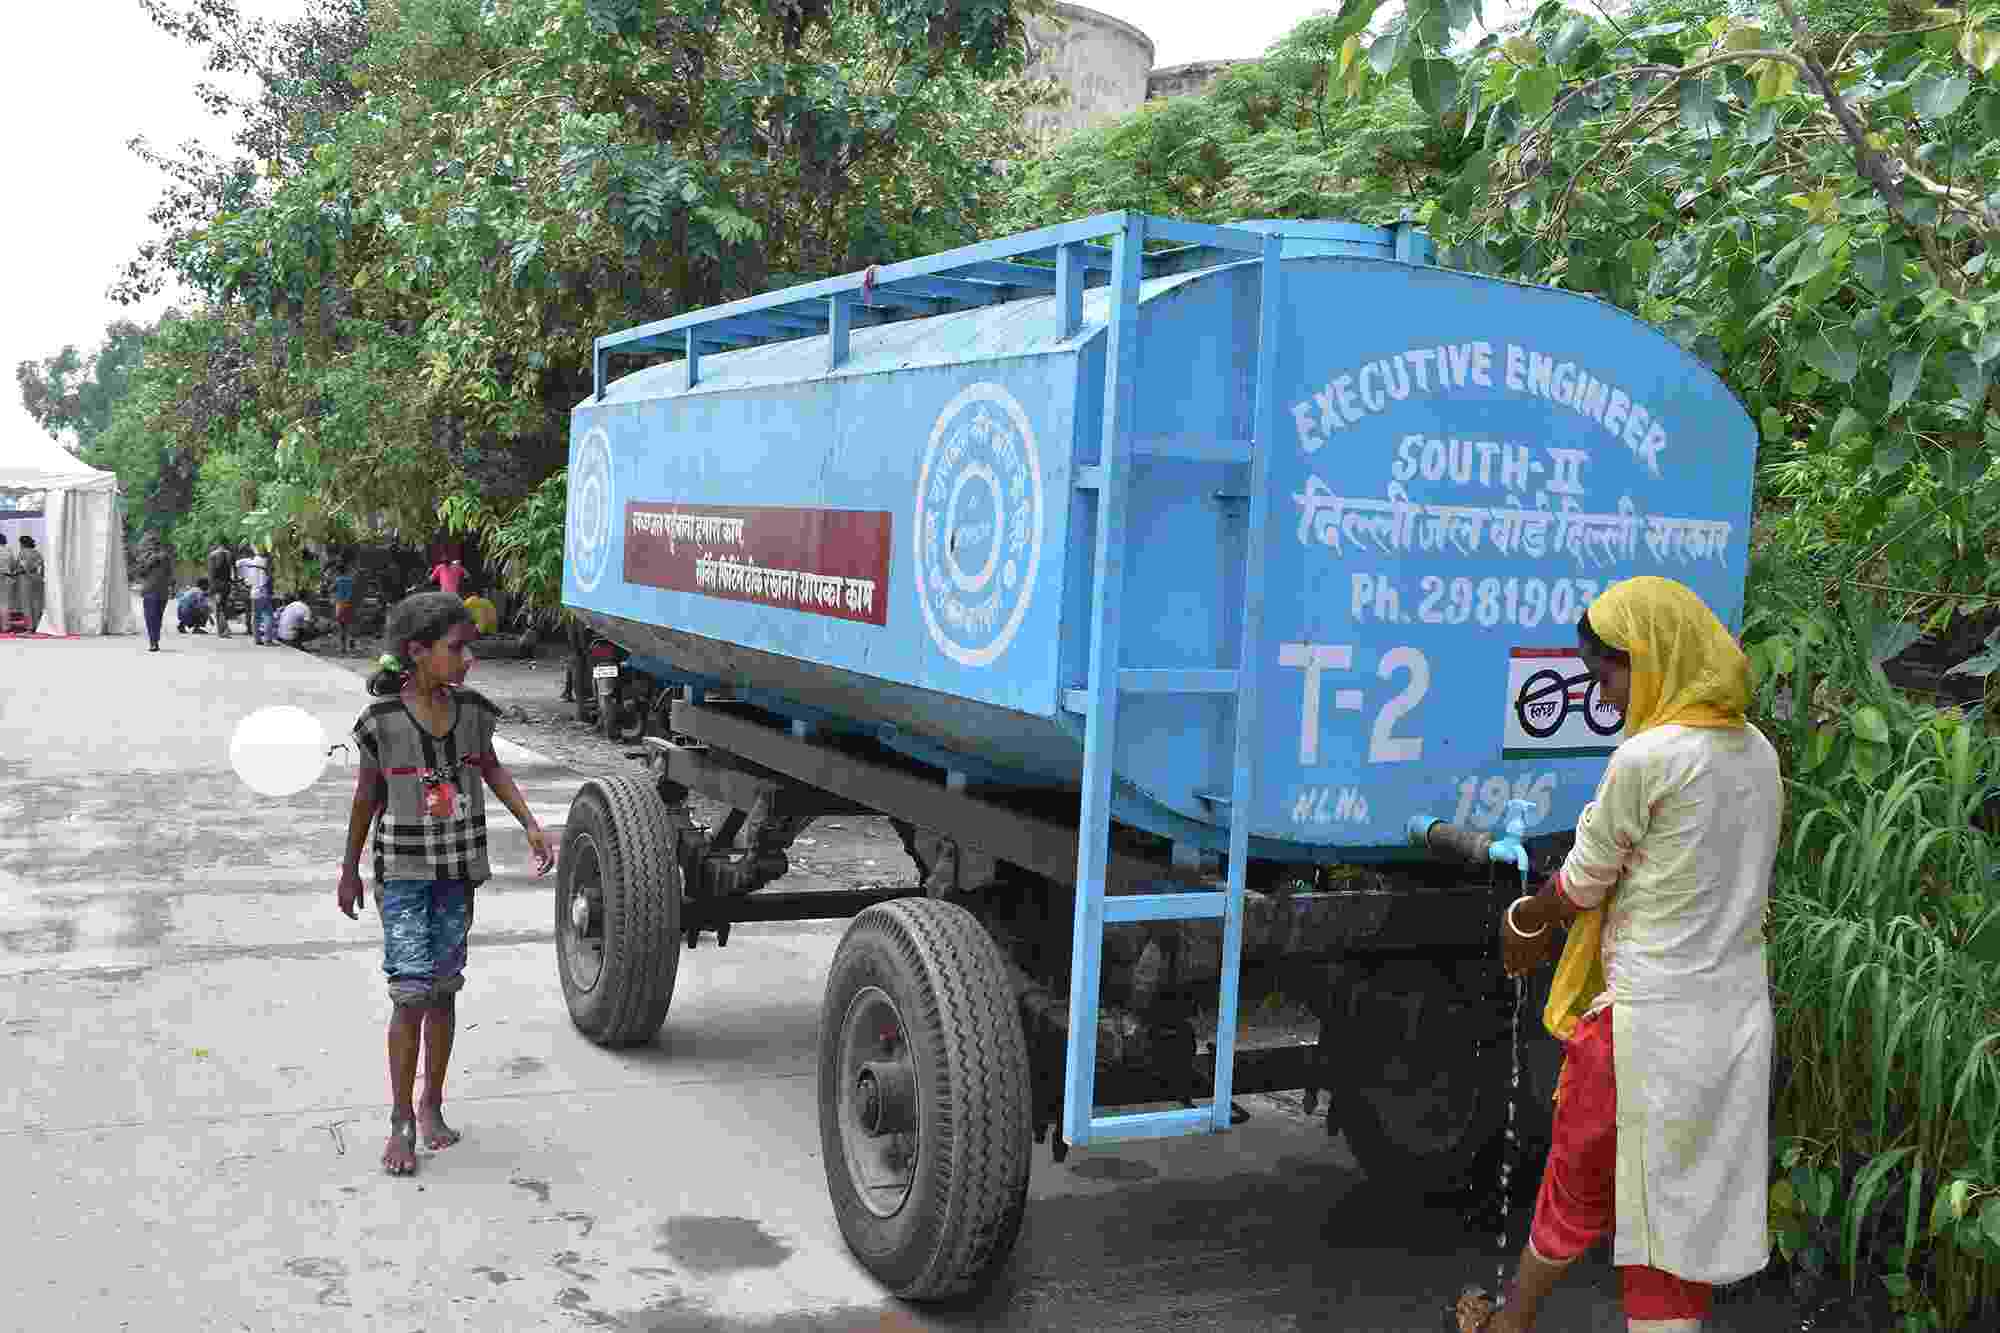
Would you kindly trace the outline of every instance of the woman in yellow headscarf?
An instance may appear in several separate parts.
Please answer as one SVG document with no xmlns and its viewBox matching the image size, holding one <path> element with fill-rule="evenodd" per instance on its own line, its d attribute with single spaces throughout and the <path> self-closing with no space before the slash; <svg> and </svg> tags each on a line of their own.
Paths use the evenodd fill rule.
<svg viewBox="0 0 2000 1333">
<path fill-rule="evenodd" d="M 1775 750 L 1747 718 L 1750 665 L 1731 635 L 1691 589 L 1661 577 L 1639 577 L 1614 584 L 1588 608 L 1578 627 L 1580 650 L 1604 700 L 1621 709 L 1626 725 L 1561 870 L 1537 894 L 1514 903 L 1500 927 L 1508 974 L 1518 976 L 1554 957 L 1552 925 L 1569 927 L 1544 1022 L 1566 1045 L 1550 1152 L 1512 1299 L 1496 1312 L 1461 1303 L 1460 1327 L 1510 1333 L 1533 1328 L 1541 1301 L 1572 1262 L 1611 1235 L 1629 1330 L 1698 1330 L 1709 1311 L 1712 1286 L 1752 1276 L 1768 1263 L 1766 1178 L 1773 1027 L 1762 926 L 1782 814 L 1782 788 Z"/>
</svg>

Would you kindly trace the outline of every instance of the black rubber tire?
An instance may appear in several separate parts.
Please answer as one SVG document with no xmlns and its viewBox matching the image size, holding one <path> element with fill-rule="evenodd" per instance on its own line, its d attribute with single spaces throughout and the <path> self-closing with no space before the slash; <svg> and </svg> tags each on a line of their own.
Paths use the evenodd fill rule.
<svg viewBox="0 0 2000 1333">
<path fill-rule="evenodd" d="M 620 775 L 588 779 L 572 802 L 560 847 L 555 896 L 556 962 L 572 1025 L 598 1045 L 610 1047 L 644 1044 L 656 1038 L 670 1006 L 683 942 L 680 925 L 683 885 L 675 828 L 654 781 L 636 776 Z M 603 963 L 595 984 L 584 990 L 573 978 L 565 955 L 569 908 L 576 874 L 594 858 L 602 884 Z"/>
<path fill-rule="evenodd" d="M 1421 1193 L 1440 1193 L 1482 1183 L 1477 1176 L 1505 1138 L 1512 1063 L 1503 1010 L 1497 1019 L 1491 1000 L 1463 989 L 1429 963 L 1411 962 L 1387 964 L 1371 984 L 1376 1008 L 1365 1002 L 1353 1025 L 1356 1033 L 1378 1033 L 1381 1039 L 1370 1052 L 1357 1051 L 1331 1104 L 1349 1146 L 1367 1176 Z M 1515 1128 L 1525 1146 L 1546 1135 L 1548 1103 L 1527 1063 L 1540 1055 L 1532 1043 L 1547 1040 L 1540 1022 L 1547 991 L 1547 969 L 1543 969 L 1539 994 L 1532 981 L 1521 1009 L 1524 1074 Z M 1370 1067 L 1368 1056 L 1414 1069 L 1417 1080 L 1435 1079 L 1444 1086 L 1442 1102 L 1419 1093 L 1402 1100 L 1392 1095 L 1381 1069 Z M 1393 996 L 1422 994 L 1415 1035 L 1410 1034 Z M 1428 1129 L 1429 1143 L 1418 1142 L 1416 1132 Z M 1339 1031 L 1332 1034 L 1333 1050 L 1342 1047 Z M 1424 1124 L 1427 1113 L 1438 1113 L 1432 1126 Z"/>
<path fill-rule="evenodd" d="M 913 1301 L 940 1300 L 981 1287 L 1009 1259 L 1023 1223 L 1032 1153 L 1031 1074 L 1025 1033 L 1003 954 L 977 918 L 958 905 L 926 899 L 905 899 L 870 907 L 853 919 L 830 966 L 820 1027 L 819 1106 L 822 1151 L 833 1209 L 850 1252 L 896 1296 Z M 848 1167 L 839 1119 L 845 1108 L 840 1079 L 840 1036 L 851 999 L 866 986 L 886 992 L 902 1015 L 917 1072 L 919 1113 L 917 1164 L 909 1197 L 895 1216 L 879 1218 L 859 1202 Z"/>
</svg>

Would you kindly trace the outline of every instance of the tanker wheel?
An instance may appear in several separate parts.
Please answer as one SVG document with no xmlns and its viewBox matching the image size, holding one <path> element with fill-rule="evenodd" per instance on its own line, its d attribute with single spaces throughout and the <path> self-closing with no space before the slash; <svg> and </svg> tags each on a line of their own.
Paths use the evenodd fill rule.
<svg viewBox="0 0 2000 1333">
<path fill-rule="evenodd" d="M 587 780 L 572 802 L 560 848 L 555 899 L 556 954 L 564 997 L 574 1027 L 601 1046 L 644 1044 L 656 1037 L 670 1005 L 682 943 L 680 923 L 683 888 L 675 827 L 653 781 L 620 775 Z"/>
<path fill-rule="evenodd" d="M 1020 1014 L 1001 951 L 979 921 L 962 907 L 937 900 L 903 899 L 869 908 L 854 919 L 832 961 L 821 1016 L 818 1095 L 821 1139 L 830 1196 L 843 1237 L 855 1257 L 897 1297 L 935 1301 L 982 1285 L 1010 1256 L 1024 1216 L 1031 1155 L 1031 1070 Z"/>
<path fill-rule="evenodd" d="M 1512 1061 L 1504 1024 L 1494 1038 L 1496 1020 L 1491 1002 L 1464 990 L 1427 963 L 1397 963 L 1384 966 L 1358 995 L 1359 1003 L 1347 1019 L 1352 1035 L 1375 1034 L 1377 1045 L 1346 1064 L 1335 1104 L 1350 1148 L 1369 1177 L 1431 1195 L 1478 1183 L 1476 1167 L 1495 1160 L 1493 1146 L 1504 1140 Z M 1524 1007 L 1522 1021 L 1525 1053 L 1531 1021 L 1538 1029 L 1541 1010 Z M 1328 1049 L 1339 1052 L 1342 1034 L 1334 1032 Z"/>
</svg>

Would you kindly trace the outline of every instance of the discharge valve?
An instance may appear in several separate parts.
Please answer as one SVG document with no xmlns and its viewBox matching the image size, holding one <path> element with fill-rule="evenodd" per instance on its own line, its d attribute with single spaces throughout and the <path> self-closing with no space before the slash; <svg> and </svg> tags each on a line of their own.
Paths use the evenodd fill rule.
<svg viewBox="0 0 2000 1333">
<path fill-rule="evenodd" d="M 1530 875 L 1529 860 L 1522 840 L 1533 803 L 1515 798 L 1506 802 L 1503 827 L 1498 834 L 1454 825 L 1438 817 L 1414 816 L 1407 826 L 1410 843 L 1436 853 L 1472 862 L 1492 861 L 1517 865 L 1525 883 Z"/>
</svg>

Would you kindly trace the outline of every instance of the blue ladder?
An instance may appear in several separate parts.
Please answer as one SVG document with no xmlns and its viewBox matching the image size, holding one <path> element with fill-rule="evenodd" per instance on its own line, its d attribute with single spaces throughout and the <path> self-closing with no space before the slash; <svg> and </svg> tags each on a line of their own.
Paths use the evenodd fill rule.
<svg viewBox="0 0 2000 1333">
<path fill-rule="evenodd" d="M 1281 295 L 1281 237 L 1126 213 L 1113 243 L 1102 463 L 1080 471 L 1077 486 L 1097 491 L 1097 521 L 1088 690 L 1072 692 L 1073 706 L 1088 713 L 1078 853 L 1062 1133 L 1069 1145 L 1228 1130 L 1230 1123 L 1256 718 L 1254 664 L 1261 636 L 1269 479 L 1276 424 L 1275 369 Z M 1249 463 L 1251 476 L 1241 643 L 1236 669 L 1121 669 L 1118 658 L 1125 573 L 1128 469 L 1135 451 Z M 1126 693 L 1197 693 L 1235 696 L 1235 739 L 1227 890 L 1105 895 L 1118 701 Z M 1143 245 L 1149 237 L 1246 253 L 1261 258 L 1259 331 L 1251 442 L 1143 442 L 1135 448 L 1134 426 Z M 1222 969 L 1215 1041 L 1213 1101 L 1186 1109 L 1093 1116 L 1102 951 L 1107 924 L 1215 918 L 1223 920 Z"/>
</svg>

